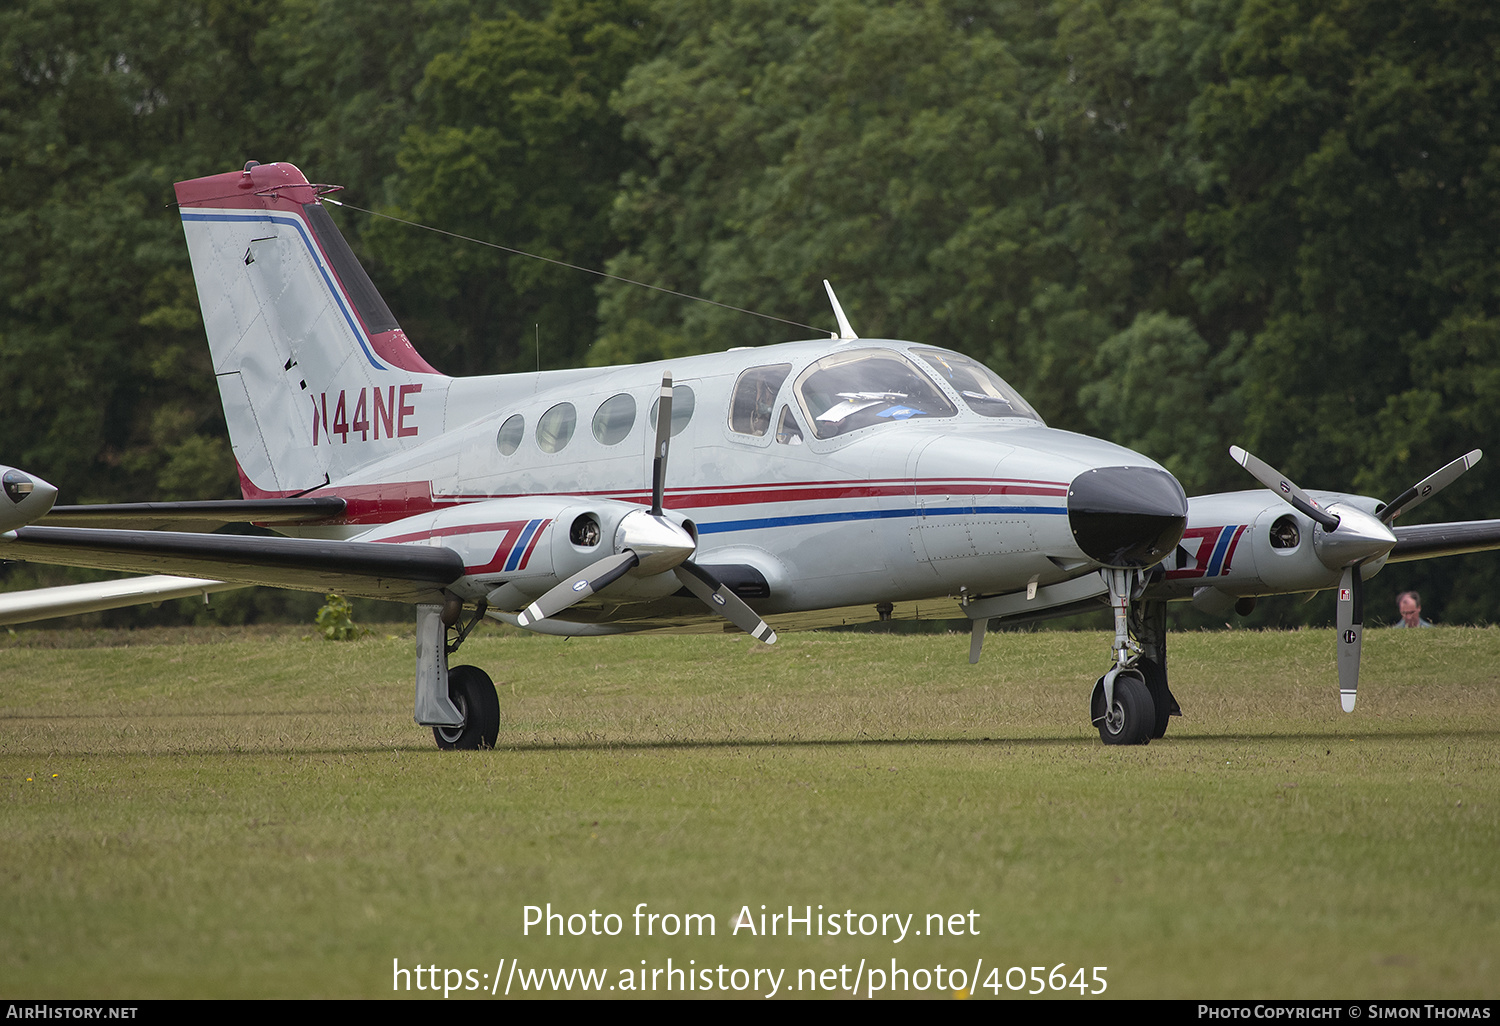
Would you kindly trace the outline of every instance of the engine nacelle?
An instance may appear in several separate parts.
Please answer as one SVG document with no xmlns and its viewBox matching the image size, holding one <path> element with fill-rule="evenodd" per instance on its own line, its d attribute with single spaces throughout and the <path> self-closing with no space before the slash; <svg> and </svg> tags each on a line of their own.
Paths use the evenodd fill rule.
<svg viewBox="0 0 1500 1026">
<path fill-rule="evenodd" d="M 1326 565 L 1318 543 L 1325 529 L 1266 490 L 1209 495 L 1191 500 L 1188 527 L 1175 551 L 1162 562 L 1163 578 L 1152 586 L 1153 596 L 1178 599 L 1198 596 L 1197 603 L 1209 611 L 1227 607 L 1238 597 L 1318 591 L 1338 586 L 1341 569 Z M 1315 496 L 1325 508 L 1351 507 L 1369 513 L 1379 502 L 1371 497 L 1319 492 Z M 1383 567 L 1387 557 L 1381 556 L 1362 564 L 1361 576 L 1367 580 Z"/>
<path fill-rule="evenodd" d="M 483 500 L 414 516 L 376 528 L 356 539 L 360 541 L 445 546 L 460 554 L 467 574 L 451 588 L 468 602 L 486 598 L 494 608 L 515 611 L 603 557 L 617 552 L 623 523 L 629 515 L 645 513 L 640 505 L 612 500 L 541 496 Z M 646 601 L 674 593 L 682 586 L 670 572 L 628 577 L 612 587 L 609 595 L 616 601 Z M 692 522 L 669 510 L 663 516 L 697 538 Z"/>
</svg>

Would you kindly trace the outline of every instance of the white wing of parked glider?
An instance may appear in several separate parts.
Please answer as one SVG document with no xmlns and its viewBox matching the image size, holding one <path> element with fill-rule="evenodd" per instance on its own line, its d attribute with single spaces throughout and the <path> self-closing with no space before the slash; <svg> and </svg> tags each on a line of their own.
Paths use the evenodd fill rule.
<svg viewBox="0 0 1500 1026">
<path fill-rule="evenodd" d="M 152 575 L 143 577 L 36 589 L 0 594 L 0 625 L 16 624 L 150 603 L 200 596 L 206 601 L 209 594 L 238 589 L 245 586 L 221 581 L 166 575 Z"/>
</svg>

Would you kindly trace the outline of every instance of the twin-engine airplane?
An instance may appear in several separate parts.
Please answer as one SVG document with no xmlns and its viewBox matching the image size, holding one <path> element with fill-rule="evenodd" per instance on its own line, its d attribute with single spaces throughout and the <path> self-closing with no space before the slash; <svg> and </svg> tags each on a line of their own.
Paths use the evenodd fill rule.
<svg viewBox="0 0 1500 1026">
<path fill-rule="evenodd" d="M 1165 603 L 1184 598 L 1219 614 L 1261 595 L 1340 588 L 1338 669 L 1344 709 L 1353 709 L 1362 628 L 1361 583 L 1389 561 L 1500 547 L 1500 521 L 1393 528 L 1392 522 L 1479 460 L 1475 450 L 1386 506 L 1369 497 L 1302 490 L 1241 449 L 1232 454 L 1270 489 L 1192 498 L 1161 465 L 1116 444 L 1050 428 L 1007 382 L 969 357 L 916 343 L 857 338 L 831 290 L 837 336 L 641 365 L 454 379 L 437 372 L 416 352 L 332 221 L 319 187 L 291 165 L 250 163 L 242 170 L 179 183 L 176 190 L 244 500 L 52 507 L 55 490 L 30 474 L 1 467 L 0 557 L 144 573 L 190 574 L 10 595 L 0 623 L 252 584 L 406 601 L 417 606 L 416 718 L 444 748 L 493 747 L 500 727 L 497 693 L 484 671 L 447 662 L 484 616 L 544 634 L 586 636 L 642 631 L 745 631 L 768 643 L 782 630 L 897 618 L 970 618 L 975 662 L 991 620 L 1032 621 L 1110 605 L 1116 622 L 1112 664 L 1092 688 L 1091 717 L 1106 744 L 1142 744 L 1162 735 L 1179 708 L 1166 679 Z M 267 524 L 288 538 L 204 533 L 231 521 Z"/>
</svg>

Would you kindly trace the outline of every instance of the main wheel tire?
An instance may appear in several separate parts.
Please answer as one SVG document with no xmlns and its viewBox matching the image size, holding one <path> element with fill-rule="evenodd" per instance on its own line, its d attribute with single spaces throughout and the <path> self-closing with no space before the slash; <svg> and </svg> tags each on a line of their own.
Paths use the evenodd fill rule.
<svg viewBox="0 0 1500 1026">
<path fill-rule="evenodd" d="M 469 750 L 493 748 L 498 738 L 499 722 L 499 708 L 498 697 L 491 678 L 481 669 L 471 665 L 462 665 L 449 669 L 449 698 L 464 717 L 462 725 L 455 727 L 436 726 L 432 729 L 438 748 L 445 750 Z"/>
<path fill-rule="evenodd" d="M 1132 670 L 1116 675 L 1113 691 L 1113 707 L 1106 712 L 1102 680 L 1096 684 L 1091 701 L 1091 717 L 1097 724 L 1101 740 L 1108 745 L 1137 745 L 1149 743 L 1156 725 L 1156 713 L 1150 692 L 1141 676 Z"/>
</svg>

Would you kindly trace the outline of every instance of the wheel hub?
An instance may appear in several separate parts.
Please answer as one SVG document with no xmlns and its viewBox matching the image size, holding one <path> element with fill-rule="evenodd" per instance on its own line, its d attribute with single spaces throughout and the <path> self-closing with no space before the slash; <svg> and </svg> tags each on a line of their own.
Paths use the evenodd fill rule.
<svg viewBox="0 0 1500 1026">
<path fill-rule="evenodd" d="M 1107 711 L 1103 721 L 1106 729 L 1113 735 L 1119 735 L 1124 726 L 1124 712 L 1119 702 L 1115 701 Z"/>
<path fill-rule="evenodd" d="M 450 693 L 450 699 L 460 714 L 461 721 L 458 725 L 450 727 L 437 727 L 444 741 L 450 744 L 457 744 L 461 738 L 469 717 L 467 698 L 462 693 L 454 694 Z"/>
</svg>

